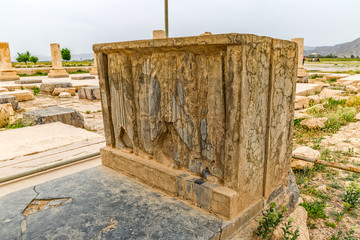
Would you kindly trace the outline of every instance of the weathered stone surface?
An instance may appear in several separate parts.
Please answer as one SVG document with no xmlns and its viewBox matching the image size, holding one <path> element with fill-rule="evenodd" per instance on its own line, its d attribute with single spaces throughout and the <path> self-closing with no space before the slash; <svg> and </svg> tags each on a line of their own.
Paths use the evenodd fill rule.
<svg viewBox="0 0 360 240">
<path fill-rule="evenodd" d="M 185 169 L 190 177 L 201 176 L 204 182 L 218 182 L 222 187 L 213 192 L 209 209 L 231 219 L 261 199 L 267 199 L 275 190 L 282 194 L 288 181 L 291 159 L 291 151 L 297 55 L 296 43 L 251 35 L 231 34 L 195 37 L 160 39 L 120 43 L 94 45 L 93 49 L 97 55 L 98 66 L 107 148 L 102 154 L 105 165 L 135 176 L 135 168 L 114 160 L 106 159 L 111 148 L 121 149 L 120 152 L 130 148 L 134 155 L 138 154 L 169 169 Z M 197 203 L 193 187 L 195 182 L 188 181 L 183 186 L 185 190 L 185 200 L 193 204 Z M 203 201 L 210 198 L 204 189 L 196 189 L 204 194 L 200 199 L 199 205 L 207 208 Z M 159 182 L 151 180 L 152 186 L 164 189 L 164 182 L 159 177 Z M 136 166 L 144 173 L 153 171 L 143 165 Z M 172 185 L 172 193 L 179 193 Z M 121 153 L 114 152 L 115 157 Z"/>
<path fill-rule="evenodd" d="M 320 152 L 309 147 L 305 146 L 302 146 L 295 149 L 292 154 L 295 155 L 302 157 L 310 158 L 315 159 L 319 159 L 320 155 L 321 156 Z M 314 166 L 314 164 L 313 163 L 295 159 L 292 159 L 291 166 L 294 169 L 301 169 L 310 168 Z"/>
<path fill-rule="evenodd" d="M 83 87 L 78 91 L 78 95 L 80 99 L 98 100 L 100 99 L 100 88 L 98 87 Z"/>
<path fill-rule="evenodd" d="M 19 77 L 13 69 L 12 67 L 10 51 L 8 42 L 0 42 L 0 81 L 6 81 L 17 80 L 20 78 Z"/>
<path fill-rule="evenodd" d="M 81 80 L 90 79 L 94 79 L 97 77 L 88 75 L 84 75 L 82 76 L 74 76 L 70 78 L 73 80 Z"/>
<path fill-rule="evenodd" d="M 42 83 L 42 80 L 40 79 L 20 79 L 22 80 L 17 80 L 16 79 L 15 84 L 31 84 L 38 83 Z"/>
<path fill-rule="evenodd" d="M 62 93 L 65 92 L 71 94 L 71 96 L 75 96 L 76 90 L 75 92 L 75 88 L 55 88 L 53 92 L 52 91 L 52 95 L 57 96 Z"/>
<path fill-rule="evenodd" d="M 290 41 L 296 42 L 298 47 L 298 70 L 297 72 L 298 82 L 307 82 L 308 76 L 308 75 L 305 68 L 304 69 L 303 60 L 303 56 L 304 42 L 304 38 L 294 38 Z"/>
<path fill-rule="evenodd" d="M 0 95 L 0 104 L 11 103 L 12 106 L 14 110 L 18 110 L 20 109 L 17 99 L 16 100 L 15 96 L 9 95 Z"/>
<path fill-rule="evenodd" d="M 359 91 L 360 90 L 356 87 L 351 85 L 347 85 L 349 86 L 346 86 L 346 91 L 349 92 L 354 93 L 358 93 Z"/>
<path fill-rule="evenodd" d="M 54 93 L 53 92 L 56 87 L 57 88 L 72 88 L 73 86 L 71 82 L 51 82 L 49 83 L 42 83 L 40 86 L 41 93 L 42 92 L 48 94 Z"/>
<path fill-rule="evenodd" d="M 298 110 L 307 108 L 309 104 L 310 99 L 306 97 L 302 96 L 296 96 L 295 99 L 295 110 Z"/>
<path fill-rule="evenodd" d="M 51 44 L 50 45 L 51 49 L 52 63 L 52 68 L 49 73 L 48 76 L 50 78 L 56 78 L 69 77 L 69 75 L 66 70 L 62 67 L 62 61 L 60 49 L 60 45 L 57 43 L 53 43 Z"/>
<path fill-rule="evenodd" d="M 153 30 L 153 39 L 161 39 L 166 38 L 165 31 L 163 30 Z"/>
<path fill-rule="evenodd" d="M 10 116 L 14 114 L 14 112 L 11 103 L 2 103 L 4 104 L 0 104 L 0 128 L 3 127 L 8 124 Z"/>
<path fill-rule="evenodd" d="M 357 115 L 356 113 L 355 120 L 360 121 L 360 113 L 358 113 Z"/>
<path fill-rule="evenodd" d="M 28 90 L 18 90 L 14 91 L 4 92 L 0 93 L 0 97 L 2 95 L 11 95 L 15 97 L 17 101 L 21 102 L 22 101 L 33 100 L 35 98 L 33 92 L 34 91 Z"/>
<path fill-rule="evenodd" d="M 329 118 L 324 117 L 322 118 L 311 118 L 303 120 L 300 124 L 303 126 L 305 126 L 310 129 L 317 128 L 324 128 L 325 126 L 325 124 L 328 119 Z"/>
<path fill-rule="evenodd" d="M 67 92 L 61 92 L 59 95 L 60 98 L 71 98 L 71 94 Z"/>
<path fill-rule="evenodd" d="M 323 89 L 319 95 L 320 99 L 323 99 L 330 98 L 330 97 L 336 100 L 338 100 L 342 98 L 343 92 L 343 91 L 338 90 L 334 90 L 326 88 L 324 89 Z"/>
<path fill-rule="evenodd" d="M 8 90 L 9 89 L 5 88 L 0 87 L 0 93 L 3 92 L 8 92 Z"/>
<path fill-rule="evenodd" d="M 94 64 L 90 71 L 90 75 L 98 75 L 97 64 L 96 55 L 94 52 Z"/>
<path fill-rule="evenodd" d="M 50 108 L 45 108 L 32 111 L 24 113 L 23 118 L 23 122 L 27 125 L 37 125 L 49 123 L 54 122 L 60 122 L 71 125 L 77 127 L 84 128 L 84 119 L 82 115 L 77 111 L 71 108 L 53 107 L 48 107 Z"/>
</svg>

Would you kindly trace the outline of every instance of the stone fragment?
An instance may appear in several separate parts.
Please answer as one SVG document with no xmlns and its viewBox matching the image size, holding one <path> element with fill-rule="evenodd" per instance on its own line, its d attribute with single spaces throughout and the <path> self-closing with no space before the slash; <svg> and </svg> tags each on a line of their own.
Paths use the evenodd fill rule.
<svg viewBox="0 0 360 240">
<path fill-rule="evenodd" d="M 42 83 L 42 80 L 40 79 L 19 79 L 21 80 L 17 80 L 16 79 L 15 84 L 31 84 L 38 83 Z"/>
<path fill-rule="evenodd" d="M 166 38 L 165 31 L 163 30 L 153 30 L 153 39 L 159 39 Z"/>
<path fill-rule="evenodd" d="M 48 76 L 50 78 L 56 78 L 69 77 L 69 75 L 66 70 L 62 67 L 62 61 L 60 49 L 60 45 L 57 43 L 53 43 L 51 44 L 50 45 L 51 49 L 52 63 L 52 68 L 49 73 Z"/>
<path fill-rule="evenodd" d="M 17 80 L 20 78 L 19 77 L 13 69 L 12 67 L 10 51 L 9 44 L 8 42 L 0 42 L 0 81 L 6 81 Z"/>
<path fill-rule="evenodd" d="M 42 83 L 40 87 L 41 92 L 48 94 L 51 94 L 54 90 L 56 88 L 72 88 L 73 86 L 71 82 L 51 82 L 49 83 Z"/>
<path fill-rule="evenodd" d="M 3 92 L 8 92 L 8 90 L 9 89 L 5 88 L 0 87 L 0 93 Z"/>
<path fill-rule="evenodd" d="M 324 128 L 325 126 L 325 124 L 328 119 L 329 118 L 324 117 L 322 118 L 311 118 L 303 120 L 300 124 L 303 126 L 305 126 L 310 129 L 319 128 Z"/>
<path fill-rule="evenodd" d="M 356 87 L 351 85 L 347 85 L 346 87 L 346 91 L 349 92 L 354 93 L 358 93 L 359 91 L 360 90 Z"/>
<path fill-rule="evenodd" d="M 7 125 L 9 121 L 10 117 L 10 116 L 14 114 L 13 109 L 11 103 L 3 103 L 5 104 L 0 104 L 0 127 L 3 127 Z"/>
<path fill-rule="evenodd" d="M 63 92 L 69 93 L 72 95 L 70 96 L 75 96 L 76 90 L 75 92 L 75 88 L 55 88 L 52 94 L 52 95 L 57 96 Z"/>
<path fill-rule="evenodd" d="M 94 52 L 94 64 L 90 71 L 90 75 L 98 75 L 97 64 L 96 58 L 96 54 Z"/>
<path fill-rule="evenodd" d="M 294 115 L 294 119 L 301 119 L 310 118 L 311 116 L 309 114 L 298 111 L 295 111 Z"/>
<path fill-rule="evenodd" d="M 28 90 L 15 90 L 17 91 L 12 91 L 0 93 L 0 95 L 11 95 L 15 97 L 17 101 L 21 102 L 22 101 L 33 100 L 35 98 L 33 92 L 34 91 Z"/>
<path fill-rule="evenodd" d="M 84 128 L 84 119 L 82 115 L 77 111 L 75 109 L 58 107 L 56 106 L 57 107 L 52 107 L 34 110 L 34 111 L 25 112 L 23 115 L 23 121 L 25 125 L 37 125 L 49 123 L 54 122 L 62 122 L 62 123 L 71 125 L 77 127 Z"/>
<path fill-rule="evenodd" d="M 342 98 L 343 91 L 338 90 L 334 90 L 326 88 L 324 89 L 323 89 L 319 95 L 320 99 L 323 99 L 330 98 L 330 97 L 336 100 L 338 100 Z"/>
<path fill-rule="evenodd" d="M 60 98 L 71 98 L 71 94 L 67 92 L 61 92 L 59 95 Z"/>
<path fill-rule="evenodd" d="M 310 103 L 311 102 L 315 104 L 319 104 L 320 102 L 320 97 L 317 95 L 310 95 L 312 96 L 308 96 L 309 102 Z"/>
<path fill-rule="evenodd" d="M 16 100 L 15 96 L 9 95 L 0 95 L 0 104 L 9 103 L 11 103 L 13 110 L 18 110 L 20 109 L 17 99 Z"/>
<path fill-rule="evenodd" d="M 315 159 L 317 159 L 321 156 L 320 152 L 309 147 L 305 146 L 303 146 L 296 148 L 292 153 L 292 154 L 297 156 Z M 291 166 L 293 169 L 300 170 L 313 167 L 314 165 L 313 163 L 295 159 L 293 157 L 291 164 Z"/>
<path fill-rule="evenodd" d="M 356 113 L 355 120 L 360 121 L 360 113 L 358 113 L 357 115 Z"/>
<path fill-rule="evenodd" d="M 300 96 L 295 96 L 295 110 L 298 110 L 303 109 L 308 107 L 309 103 L 309 99 L 308 97 Z"/>
<path fill-rule="evenodd" d="M 83 87 L 78 91 L 78 95 L 80 99 L 98 100 L 100 99 L 100 91 L 99 87 Z"/>
<path fill-rule="evenodd" d="M 73 80 L 81 80 L 89 79 L 93 79 L 97 78 L 94 76 L 88 75 L 85 75 L 81 76 L 74 76 L 70 78 Z"/>
</svg>

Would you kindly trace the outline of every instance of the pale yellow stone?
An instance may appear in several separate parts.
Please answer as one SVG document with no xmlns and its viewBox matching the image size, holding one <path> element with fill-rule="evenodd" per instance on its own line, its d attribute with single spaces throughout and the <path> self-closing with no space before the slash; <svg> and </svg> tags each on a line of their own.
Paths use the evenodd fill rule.
<svg viewBox="0 0 360 240">
<path fill-rule="evenodd" d="M 8 42 L 0 42 L 0 81 L 6 81 L 17 80 L 20 78 L 12 68 L 10 51 Z"/>
<path fill-rule="evenodd" d="M 329 118 L 324 117 L 322 118 L 312 118 L 303 120 L 300 124 L 300 125 L 305 126 L 310 129 L 319 128 L 324 128 L 325 126 L 325 124 L 328 119 Z"/>
<path fill-rule="evenodd" d="M 9 89 L 5 88 L 0 87 L 0 92 L 8 92 L 8 90 Z"/>
<path fill-rule="evenodd" d="M 3 127 L 7 125 L 9 121 L 11 115 L 15 114 L 14 113 L 11 103 L 7 103 L 3 104 L 0 104 L 0 127 Z"/>
<path fill-rule="evenodd" d="M 294 155 L 307 158 L 317 159 L 321 156 L 320 152 L 309 147 L 305 146 L 302 146 L 297 148 L 291 153 Z M 313 163 L 300 160 L 292 158 L 291 166 L 293 169 L 302 170 L 300 169 L 310 168 L 314 166 L 314 164 Z"/>
<path fill-rule="evenodd" d="M 57 43 L 53 43 L 51 44 L 50 45 L 51 49 L 52 63 L 52 68 L 49 73 L 48 76 L 50 78 L 54 78 L 69 77 L 69 75 L 66 71 L 62 66 L 62 60 L 61 56 L 60 45 Z"/>
<path fill-rule="evenodd" d="M 290 41 L 296 42 L 298 46 L 298 69 L 297 76 L 300 77 L 304 77 L 308 76 L 308 75 L 303 65 L 303 60 L 304 42 L 304 38 L 294 38 Z"/>
<path fill-rule="evenodd" d="M 91 69 L 90 71 L 90 75 L 98 75 L 97 64 L 96 58 L 96 54 L 94 52 L 94 65 Z"/>
<path fill-rule="evenodd" d="M 76 93 L 75 88 L 55 88 L 53 92 L 52 91 L 52 95 L 57 96 L 63 92 L 67 92 L 68 93 L 72 95 L 70 96 L 75 96 Z"/>
<path fill-rule="evenodd" d="M 14 91 L 4 92 L 0 93 L 0 95 L 10 95 L 15 96 L 15 97 L 19 102 L 23 101 L 32 100 L 34 99 L 34 96 L 33 91 L 29 90 L 18 90 Z"/>
<path fill-rule="evenodd" d="M 153 30 L 153 39 L 159 39 L 166 38 L 165 31 L 163 30 Z"/>
</svg>

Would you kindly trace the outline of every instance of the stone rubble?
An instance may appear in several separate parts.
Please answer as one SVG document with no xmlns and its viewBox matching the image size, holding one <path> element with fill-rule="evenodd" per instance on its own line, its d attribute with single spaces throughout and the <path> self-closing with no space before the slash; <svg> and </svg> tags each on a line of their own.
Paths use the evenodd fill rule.
<svg viewBox="0 0 360 240">
<path fill-rule="evenodd" d="M 320 152 L 309 147 L 305 146 L 303 146 L 296 148 L 292 153 L 293 155 L 297 155 L 297 156 L 315 159 L 316 158 L 317 159 L 321 156 Z M 291 167 L 294 169 L 298 170 L 302 170 L 307 168 L 311 168 L 315 165 L 313 163 L 295 159 L 293 158 L 291 163 Z"/>
<path fill-rule="evenodd" d="M 328 119 L 329 118 L 324 117 L 322 118 L 311 118 L 303 120 L 300 124 L 303 126 L 305 126 L 310 129 L 319 128 L 324 128 L 325 126 L 325 124 Z"/>
</svg>

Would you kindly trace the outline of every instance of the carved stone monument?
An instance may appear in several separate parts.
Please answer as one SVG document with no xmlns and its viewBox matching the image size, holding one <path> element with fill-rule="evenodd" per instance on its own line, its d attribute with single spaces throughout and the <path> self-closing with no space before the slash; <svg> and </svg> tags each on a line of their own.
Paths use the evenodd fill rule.
<svg viewBox="0 0 360 240">
<path fill-rule="evenodd" d="M 308 74 L 303 64 L 303 60 L 304 42 L 304 38 L 294 38 L 290 41 L 296 42 L 298 46 L 298 61 L 297 82 L 303 83 L 307 82 L 308 78 Z"/>
<path fill-rule="evenodd" d="M 294 181 L 289 181 L 291 160 L 294 102 L 296 84 L 297 48 L 294 42 L 245 34 L 224 34 L 192 37 L 123 42 L 94 45 L 93 49 L 97 56 L 101 97 L 107 147 L 101 149 L 101 158 L 104 165 L 122 172 L 166 193 L 175 196 L 227 220 L 232 220 L 234 231 L 253 219 L 269 202 L 274 201 L 280 204 L 294 204 L 298 197 L 296 191 L 288 190 L 296 187 Z"/>
<path fill-rule="evenodd" d="M 56 78 L 69 77 L 69 75 L 66 71 L 62 66 L 62 64 L 60 46 L 58 43 L 54 43 L 50 44 L 51 49 L 52 63 L 52 68 L 49 73 L 48 76 L 50 78 Z"/>
<path fill-rule="evenodd" d="M 9 43 L 5 42 L 0 42 L 0 81 L 6 81 L 17 80 L 20 78 L 19 77 L 13 69 L 12 67 L 10 51 L 9 47 Z"/>
<path fill-rule="evenodd" d="M 98 75 L 97 65 L 96 56 L 94 52 L 94 65 L 91 69 L 90 71 L 90 75 Z"/>
</svg>

